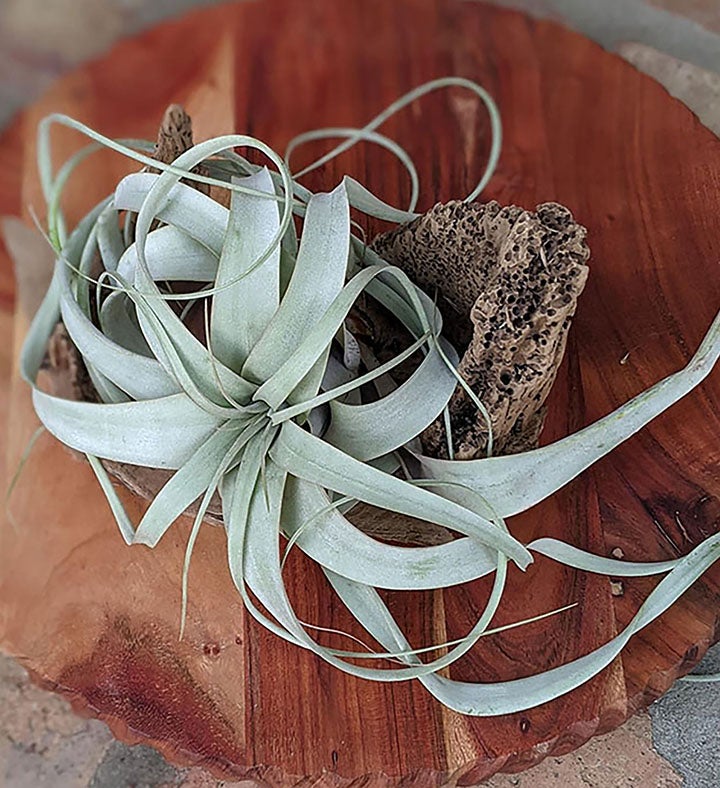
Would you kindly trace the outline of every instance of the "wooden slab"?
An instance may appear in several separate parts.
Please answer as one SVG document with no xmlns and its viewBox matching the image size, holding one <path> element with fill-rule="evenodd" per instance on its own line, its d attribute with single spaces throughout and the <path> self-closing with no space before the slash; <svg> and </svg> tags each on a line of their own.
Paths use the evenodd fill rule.
<svg viewBox="0 0 720 788">
<path fill-rule="evenodd" d="M 688 360 L 720 304 L 720 238 L 717 232 L 720 143 L 658 85 L 587 40 L 555 25 L 476 3 L 444 0 L 267 1 L 215 7 L 135 38 L 61 81 L 3 137 L 0 206 L 6 214 L 41 205 L 33 161 L 35 124 L 48 111 L 65 111 L 114 136 L 152 136 L 167 102 L 182 101 L 195 116 L 200 138 L 234 128 L 260 136 L 281 151 L 293 134 L 322 125 L 361 125 L 405 90 L 436 76 L 456 73 L 483 83 L 499 101 L 505 125 L 503 158 L 486 196 L 531 207 L 553 198 L 567 204 L 590 231 L 591 273 L 551 402 L 545 442 L 596 419 Z M 155 550 L 124 546 L 89 470 L 46 435 L 31 456 L 9 507 L 18 530 L 5 523 L 0 546 L 0 643 L 45 685 L 70 697 L 78 711 L 102 718 L 122 740 L 151 743 L 176 763 L 201 763 L 218 775 L 262 779 L 275 786 L 306 778 L 341 785 L 368 774 L 374 785 L 472 784 L 499 770 L 518 771 L 619 725 L 694 666 L 719 632 L 720 568 L 708 572 L 673 609 L 633 639 L 624 654 L 597 678 L 558 701 L 522 714 L 487 720 L 463 717 L 443 709 L 416 682 L 386 686 L 352 679 L 267 633 L 246 617 L 226 570 L 223 532 L 208 526 L 200 535 L 191 570 L 189 620 L 184 641 L 178 642 L 181 562 L 189 523 L 181 521 Z M 720 517 L 720 376 L 716 373 L 705 385 L 553 498 L 510 522 L 518 536 L 553 535 L 608 556 L 618 546 L 631 561 L 679 557 L 718 528 Z M 525 576 L 513 571 L 498 625 L 577 601 L 578 608 L 550 620 L 487 639 L 450 671 L 453 678 L 496 681 L 523 676 L 582 655 L 612 637 L 631 616 L 656 581 L 626 579 L 621 596 L 612 596 L 610 579 L 571 571 L 540 558 Z M 482 168 L 488 148 L 488 123 L 477 101 L 460 92 L 430 97 L 387 124 L 386 131 L 406 144 L 418 164 L 424 188 L 421 209 L 468 192 Z M 391 594 L 390 605 L 418 646 L 466 633 L 487 593 L 486 582 L 429 594 Z M 383 151 L 359 147 L 312 177 L 308 185 L 331 187 L 345 170 L 359 176 L 391 202 L 401 203 L 410 193 L 403 174 Z M 360 634 L 308 562 L 294 561 L 287 577 L 303 619 Z M 13 470 L 35 423 L 25 385 L 12 383 L 7 466 Z M 130 165 L 105 156 L 92 177 L 70 193 L 68 213 L 75 219 Z M 58 156 L 79 147 L 80 138 L 58 132 Z M 25 331 L 28 316 L 18 311 L 16 333 Z"/>
</svg>

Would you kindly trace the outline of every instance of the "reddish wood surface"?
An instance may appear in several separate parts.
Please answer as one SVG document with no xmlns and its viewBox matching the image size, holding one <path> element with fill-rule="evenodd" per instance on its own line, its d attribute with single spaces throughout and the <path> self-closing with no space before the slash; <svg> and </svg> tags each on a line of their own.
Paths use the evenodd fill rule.
<svg viewBox="0 0 720 788">
<path fill-rule="evenodd" d="M 184 101 L 196 120 L 197 136 L 246 129 L 281 149 L 293 134 L 320 125 L 360 125 L 406 89 L 439 75 L 458 74 L 482 82 L 498 100 L 505 124 L 504 154 L 486 195 L 530 207 L 553 198 L 567 204 L 590 230 L 591 274 L 570 339 L 568 357 L 554 389 L 544 441 L 559 437 L 597 418 L 687 361 L 720 304 L 720 251 L 716 211 L 720 175 L 720 142 L 655 83 L 577 34 L 480 4 L 439 0 L 265 1 L 206 10 L 135 39 L 60 82 L 3 137 L 0 209 L 7 214 L 41 203 L 33 164 L 34 124 L 47 111 L 65 111 L 112 135 L 152 136 L 167 102 Z M 711 571 L 668 613 L 633 639 L 621 658 L 591 682 L 562 699 L 525 713 L 496 719 L 466 718 L 445 710 L 414 682 L 388 686 L 354 680 L 270 635 L 245 616 L 225 566 L 223 532 L 210 526 L 201 533 L 191 570 L 189 619 L 185 639 L 178 643 L 179 579 L 188 522 L 180 522 L 155 550 L 124 547 L 89 470 L 45 436 L 32 456 L 10 504 L 18 530 L 5 523 L 0 554 L 0 643 L 49 687 L 68 695 L 79 711 L 103 718 L 121 739 L 151 743 L 176 762 L 200 763 L 222 776 L 256 776 L 279 786 L 319 775 L 328 785 L 372 774 L 375 784 L 473 783 L 499 770 L 520 771 L 547 756 L 566 753 L 650 703 L 695 664 L 719 632 L 720 570 Z M 657 560 L 681 555 L 718 528 L 720 514 L 720 376 L 716 373 L 706 384 L 555 497 L 509 523 L 519 536 L 554 535 L 606 555 L 619 546 L 629 560 Z M 559 664 L 604 643 L 631 617 L 656 580 L 624 580 L 624 596 L 612 597 L 609 579 L 571 571 L 540 558 L 527 574 L 512 573 L 499 625 L 572 602 L 579 607 L 553 619 L 487 639 L 450 671 L 465 680 L 511 679 Z M 428 98 L 387 125 L 388 133 L 405 142 L 419 166 L 424 186 L 422 207 L 466 193 L 485 162 L 489 125 L 477 102 L 460 93 Z M 391 608 L 418 646 L 467 632 L 488 589 L 480 582 L 434 594 L 391 594 Z M 322 170 L 310 185 L 332 185 L 344 170 L 358 175 L 392 202 L 408 197 L 405 178 L 384 152 L 362 147 Z M 287 575 L 301 616 L 316 623 L 357 632 L 309 563 L 296 560 Z M 13 469 L 35 422 L 23 383 L 12 384 L 7 460 Z M 108 157 L 70 193 L 71 218 L 107 191 L 127 163 Z M 58 157 L 81 144 L 76 135 L 58 132 Z M 15 330 L 23 332 L 28 317 L 19 311 Z"/>
</svg>

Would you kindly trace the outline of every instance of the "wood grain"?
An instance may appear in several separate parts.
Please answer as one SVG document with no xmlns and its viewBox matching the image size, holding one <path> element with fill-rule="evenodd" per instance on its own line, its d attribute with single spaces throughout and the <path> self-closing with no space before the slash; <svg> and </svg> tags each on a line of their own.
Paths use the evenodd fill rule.
<svg viewBox="0 0 720 788">
<path fill-rule="evenodd" d="M 124 43 L 106 57 L 71 74 L 28 110 L 3 139 L 0 207 L 10 214 L 41 204 L 34 164 L 34 125 L 48 111 L 65 111 L 112 135 L 152 137 L 166 104 L 181 101 L 193 115 L 198 138 L 230 130 L 250 131 L 281 150 L 293 134 L 320 125 L 361 125 L 404 90 L 439 75 L 458 74 L 482 82 L 498 100 L 505 124 L 504 155 L 486 196 L 530 207 L 549 199 L 564 202 L 590 231 L 591 274 L 572 330 L 566 359 L 550 398 L 546 443 L 590 422 L 688 361 L 720 303 L 720 251 L 715 212 L 720 181 L 720 142 L 658 85 L 573 32 L 496 8 L 450 0 L 263 1 L 206 10 Z M 153 744 L 175 763 L 201 763 L 218 775 L 255 778 L 269 784 L 471 785 L 499 770 L 517 771 L 577 747 L 590 737 L 617 726 L 693 667 L 719 634 L 720 570 L 708 572 L 675 607 L 632 640 L 624 654 L 595 679 L 562 699 L 525 713 L 487 720 L 463 717 L 440 707 L 416 682 L 388 686 L 352 679 L 265 632 L 245 616 L 225 567 L 223 534 L 217 527 L 202 530 L 190 576 L 190 614 L 185 638 L 178 642 L 181 562 L 190 524 L 181 520 L 155 550 L 124 547 L 89 470 L 46 435 L 32 455 L 9 506 L 18 530 L 5 522 L 0 547 L 0 643 L 45 685 L 70 697 L 78 711 L 105 719 L 119 738 Z M 659 560 L 682 555 L 720 526 L 720 380 L 717 375 L 557 495 L 509 523 L 522 537 L 553 535 L 608 556 L 618 546 L 629 560 Z M 624 580 L 622 596 L 612 596 L 609 578 L 582 574 L 541 559 L 525 575 L 512 571 L 498 625 L 576 601 L 578 608 L 547 621 L 488 638 L 450 671 L 464 680 L 509 680 L 563 663 L 607 641 L 627 622 L 656 581 Z M 420 167 L 425 208 L 469 191 L 488 151 L 488 124 L 480 106 L 460 93 L 430 97 L 387 124 L 387 132 L 405 143 Z M 466 633 L 488 592 L 486 581 L 433 594 L 388 594 L 389 605 L 417 646 Z M 308 179 L 310 187 L 330 186 L 347 170 L 394 203 L 408 199 L 410 186 L 383 151 L 359 147 Z M 301 618 L 361 635 L 310 564 L 295 557 L 287 579 Z M 95 171 L 71 187 L 67 213 L 75 219 L 133 165 L 103 156 Z M 12 384 L 7 464 L 13 469 L 36 423 L 24 384 Z M 82 144 L 76 135 L 57 133 L 58 158 Z M 17 312 L 16 334 L 25 331 L 28 315 Z M 138 516 L 142 503 L 128 496 L 128 506 Z M 5 257 L 0 282 L 9 281 Z"/>
</svg>

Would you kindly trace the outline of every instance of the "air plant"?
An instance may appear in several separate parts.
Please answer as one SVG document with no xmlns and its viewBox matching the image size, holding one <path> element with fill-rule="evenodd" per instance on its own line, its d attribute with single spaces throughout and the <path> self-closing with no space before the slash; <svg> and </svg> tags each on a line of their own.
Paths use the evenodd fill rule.
<svg viewBox="0 0 720 788">
<path fill-rule="evenodd" d="M 64 115 L 47 117 L 39 128 L 39 164 L 47 206 L 47 233 L 57 257 L 52 282 L 25 342 L 21 364 L 39 418 L 52 435 L 89 458 L 126 542 L 154 547 L 179 515 L 200 499 L 186 553 L 183 604 L 191 551 L 213 495 L 220 493 L 230 573 L 249 613 L 271 631 L 352 675 L 382 681 L 417 679 L 443 704 L 463 714 L 486 716 L 515 712 L 542 704 L 582 684 L 607 666 L 635 633 L 659 616 L 720 556 L 720 534 L 710 537 L 682 559 L 657 563 L 633 563 L 595 555 L 550 537 L 524 544 L 507 529 L 505 520 L 550 496 L 699 384 L 711 371 L 720 353 L 720 315 L 689 364 L 595 423 L 552 444 L 513 455 L 461 461 L 424 456 L 418 436 L 443 413 L 458 385 L 484 407 L 457 372 L 458 352 L 443 335 L 442 316 L 430 293 L 425 293 L 398 268 L 385 262 L 355 233 L 349 209 L 401 224 L 416 217 L 417 176 L 406 152 L 375 130 L 390 114 L 428 91 L 453 84 L 473 90 L 490 110 L 494 141 L 488 168 L 468 200 L 474 200 L 490 178 L 500 150 L 500 121 L 490 96 L 473 82 L 452 78 L 429 83 L 404 97 L 362 129 L 332 129 L 304 135 L 292 144 L 329 136 L 345 138 L 321 163 L 363 139 L 393 150 L 411 174 L 414 195 L 408 211 L 388 206 L 348 176 L 328 193 L 312 193 L 290 174 L 289 162 L 253 136 L 229 135 L 197 144 L 168 164 L 151 159 L 152 143 L 110 140 Z M 584 657 L 526 678 L 496 683 L 462 683 L 438 674 L 486 635 L 502 599 L 509 561 L 525 570 L 536 553 L 581 570 L 618 576 L 665 575 L 628 625 L 616 638 Z M 489 575 L 495 579 L 485 608 L 470 632 L 430 662 L 410 645 L 376 589 L 418 590 L 442 588 Z M 283 584 L 281 539 L 317 562 L 345 606 L 385 651 L 343 651 L 322 646 L 296 616 Z M 154 170 L 130 174 L 68 234 L 60 208 L 62 190 L 76 165 L 101 146 L 117 151 Z M 401 353 L 364 371 L 343 363 L 354 344 L 345 320 L 361 293 L 390 310 L 413 339 Z M 69 401 L 39 390 L 36 379 L 52 332 L 61 319 L 89 374 L 99 401 Z M 406 547 L 381 542 L 360 530 L 345 515 L 357 501 L 444 526 L 460 538 L 434 546 Z M 129 520 L 102 460 L 174 471 L 135 527 Z M 94 142 L 54 173 L 51 165 L 50 128 L 56 122 L 80 131 Z M 241 145 L 264 153 L 276 171 L 250 163 L 233 150 Z M 228 209 L 191 184 L 226 187 L 232 196 Z M 204 340 L 190 330 L 184 317 L 192 308 L 204 310 Z M 392 377 L 397 367 L 413 355 L 422 359 L 402 383 Z M 175 282 L 197 283 L 194 292 L 173 292 Z M 377 659 L 390 659 L 401 666 L 372 668 Z M 99 277 L 91 268 L 98 254 L 103 266 Z M 299 239 L 293 216 L 303 220 Z"/>
</svg>

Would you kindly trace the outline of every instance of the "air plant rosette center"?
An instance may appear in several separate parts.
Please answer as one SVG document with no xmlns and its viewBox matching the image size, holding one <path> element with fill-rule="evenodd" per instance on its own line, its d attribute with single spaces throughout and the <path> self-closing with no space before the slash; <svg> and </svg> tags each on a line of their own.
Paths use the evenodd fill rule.
<svg viewBox="0 0 720 788">
<path fill-rule="evenodd" d="M 682 559 L 640 564 L 601 556 L 549 537 L 523 544 L 504 521 L 546 499 L 702 382 L 720 356 L 720 315 L 687 366 L 579 432 L 537 448 L 544 404 L 562 354 L 574 309 L 588 270 L 584 231 L 563 207 L 548 203 L 531 212 L 475 202 L 492 174 L 500 149 L 500 122 L 494 104 L 482 87 L 450 77 L 412 91 L 362 129 L 321 130 L 297 137 L 283 158 L 255 137 L 234 134 L 179 148 L 171 157 L 158 156 L 153 143 L 113 141 L 65 116 L 49 116 L 39 129 L 39 164 L 47 205 L 47 236 L 57 255 L 52 283 L 27 337 L 20 362 L 40 420 L 59 440 L 88 457 L 126 542 L 154 547 L 180 515 L 196 507 L 182 578 L 184 615 L 189 560 L 203 520 L 219 500 L 231 577 L 250 614 L 271 631 L 353 676 L 382 681 L 417 679 L 443 704 L 466 715 L 491 716 L 529 709 L 570 691 L 608 666 L 634 634 L 659 616 L 720 556 L 720 535 L 711 536 Z M 503 598 L 509 563 L 525 570 L 538 554 L 583 571 L 622 576 L 663 575 L 628 626 L 607 644 L 571 662 L 526 678 L 492 683 L 456 681 L 440 674 L 490 631 Z M 417 215 L 417 173 L 406 151 L 376 130 L 386 118 L 426 92 L 448 86 L 470 89 L 490 110 L 493 143 L 486 173 L 468 198 Z M 382 145 L 395 153 L 412 181 L 412 201 L 407 209 L 392 208 L 348 176 L 324 193 L 311 193 L 290 170 L 289 159 L 296 144 L 332 136 L 345 139 L 314 167 L 361 141 Z M 494 580 L 482 614 L 464 639 L 417 649 L 409 643 L 377 590 L 432 590 L 487 577 Z M 380 648 L 329 649 L 296 615 L 284 586 L 283 561 L 292 548 L 318 563 L 333 590 Z M 98 147 L 112 148 L 145 168 L 127 176 L 69 232 L 60 209 L 63 190 L 75 167 Z M 85 399 L 66 399 L 37 387 L 38 374 L 59 321 L 90 380 Z M 352 522 L 358 502 L 428 523 L 449 536 L 436 544 L 412 545 L 376 538 Z M 138 524 L 130 522 L 108 472 L 118 465 L 169 472 Z M 93 144 L 53 172 L 49 131 L 58 122 L 87 135 Z M 351 218 L 351 208 L 398 226 L 368 244 Z M 255 165 L 235 152 L 240 146 L 262 152 L 272 168 Z"/>
</svg>

